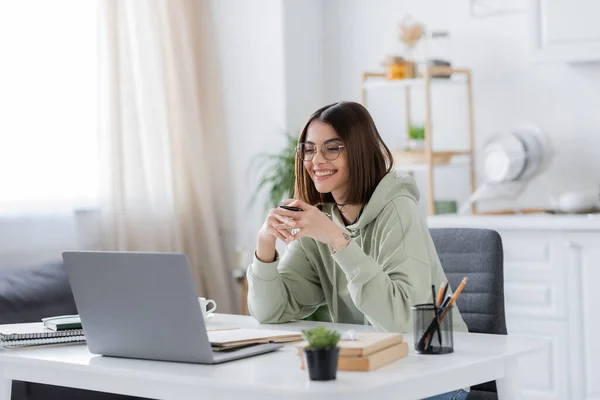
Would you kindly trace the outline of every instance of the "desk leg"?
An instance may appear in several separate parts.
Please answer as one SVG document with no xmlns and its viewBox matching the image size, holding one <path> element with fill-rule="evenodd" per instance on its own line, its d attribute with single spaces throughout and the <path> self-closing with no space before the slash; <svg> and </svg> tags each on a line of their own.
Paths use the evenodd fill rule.
<svg viewBox="0 0 600 400">
<path fill-rule="evenodd" d="M 11 400 L 12 382 L 13 381 L 2 376 L 0 376 L 0 400 Z"/>
<path fill-rule="evenodd" d="M 503 378 L 496 381 L 497 385 L 498 397 L 499 400 L 512 400 L 521 398 L 521 390 L 518 363 L 518 358 L 514 358 L 505 362 L 505 374 Z"/>
</svg>

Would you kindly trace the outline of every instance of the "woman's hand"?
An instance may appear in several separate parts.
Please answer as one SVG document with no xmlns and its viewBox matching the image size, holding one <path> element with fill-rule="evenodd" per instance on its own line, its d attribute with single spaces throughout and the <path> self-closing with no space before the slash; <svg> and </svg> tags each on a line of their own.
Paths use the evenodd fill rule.
<svg viewBox="0 0 600 400">
<path fill-rule="evenodd" d="M 260 260 L 267 263 L 275 261 L 276 244 L 277 238 L 287 243 L 289 243 L 294 240 L 293 235 L 288 231 L 296 227 L 296 222 L 291 218 L 278 214 L 278 211 L 283 209 L 272 209 L 269 214 L 259 232 L 257 240 L 256 256 Z"/>
<path fill-rule="evenodd" d="M 301 208 L 303 211 L 291 211 L 280 208 L 273 211 L 278 217 L 286 217 L 295 221 L 295 225 L 291 228 L 297 228 L 300 230 L 293 235 L 291 241 L 303 237 L 310 237 L 316 240 L 329 245 L 336 251 L 340 248 L 346 246 L 351 239 L 345 230 L 338 226 L 322 212 L 317 208 L 299 200 L 290 200 L 283 201 L 287 205 Z"/>
<path fill-rule="evenodd" d="M 293 235 L 288 231 L 297 227 L 294 219 L 282 214 L 281 212 L 281 208 L 271 209 L 258 235 L 260 240 L 271 243 L 275 245 L 277 238 L 287 243 L 288 243 L 294 240 Z"/>
</svg>

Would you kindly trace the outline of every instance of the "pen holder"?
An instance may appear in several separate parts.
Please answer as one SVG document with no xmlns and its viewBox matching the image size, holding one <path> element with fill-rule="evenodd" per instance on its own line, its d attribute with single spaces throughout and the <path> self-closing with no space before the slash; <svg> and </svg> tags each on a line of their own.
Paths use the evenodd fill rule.
<svg viewBox="0 0 600 400">
<path fill-rule="evenodd" d="M 453 334 L 452 307 L 446 308 L 438 308 L 438 314 L 436 319 L 435 309 L 433 304 L 420 304 L 412 307 L 413 313 L 413 322 L 414 342 L 415 352 L 423 354 L 445 354 L 453 352 Z"/>
</svg>

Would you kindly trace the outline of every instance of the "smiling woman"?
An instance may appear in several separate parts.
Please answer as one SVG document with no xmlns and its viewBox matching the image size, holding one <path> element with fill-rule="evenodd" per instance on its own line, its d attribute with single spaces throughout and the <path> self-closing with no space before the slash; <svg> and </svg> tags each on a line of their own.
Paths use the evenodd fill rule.
<svg viewBox="0 0 600 400">
<path fill-rule="evenodd" d="M 278 323 L 305 318 L 326 304 L 332 321 L 341 323 L 372 324 L 377 330 L 404 332 L 412 330 L 411 306 L 431 301 L 431 284 L 438 286 L 446 279 L 428 230 L 416 207 L 420 195 L 412 177 L 397 177 L 393 167 L 392 155 L 380 136 L 368 111 L 360 103 L 342 102 L 320 108 L 310 117 L 300 136 L 297 149 L 295 198 L 284 201 L 285 206 L 299 207 L 301 211 L 292 211 L 281 207 L 271 210 L 258 235 L 254 261 L 248 271 L 248 303 L 251 314 L 261 323 Z M 277 238 L 289 244 L 287 250 L 280 262 L 275 246 Z M 458 311 L 454 310 L 455 329 L 465 331 L 466 327 Z"/>
</svg>

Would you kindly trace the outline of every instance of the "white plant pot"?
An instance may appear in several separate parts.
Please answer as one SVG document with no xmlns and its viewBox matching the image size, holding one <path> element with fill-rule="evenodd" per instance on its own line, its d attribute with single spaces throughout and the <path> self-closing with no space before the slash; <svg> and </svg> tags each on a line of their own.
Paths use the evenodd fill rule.
<svg viewBox="0 0 600 400">
<path fill-rule="evenodd" d="M 425 147 L 425 141 L 423 140 L 408 139 L 408 148 L 411 150 L 423 150 Z"/>
</svg>

